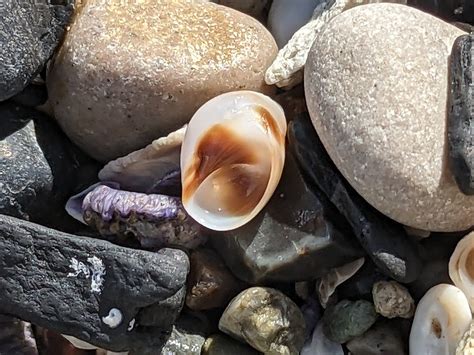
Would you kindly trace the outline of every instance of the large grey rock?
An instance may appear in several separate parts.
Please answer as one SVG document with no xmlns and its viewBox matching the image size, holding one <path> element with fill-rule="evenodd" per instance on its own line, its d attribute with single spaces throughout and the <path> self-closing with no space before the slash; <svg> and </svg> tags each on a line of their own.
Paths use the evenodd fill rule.
<svg viewBox="0 0 474 355">
<path fill-rule="evenodd" d="M 332 20 L 315 40 L 305 65 L 305 90 L 308 107 L 315 128 L 329 155 L 344 176 L 360 195 L 381 212 L 400 223 L 423 230 L 446 232 L 466 230 L 474 225 L 474 196 L 466 196 L 458 188 L 447 164 L 448 155 L 447 128 L 449 58 L 454 41 L 463 31 L 435 17 L 408 6 L 381 3 L 356 7 L 344 12 Z"/>
<path fill-rule="evenodd" d="M 97 175 L 97 165 L 78 151 L 50 118 L 36 111 L 7 102 L 0 104 L 0 213 L 20 218 L 45 225 L 53 226 L 63 229 L 71 228 L 76 222 L 64 212 L 64 205 L 69 197 L 87 184 L 92 182 Z"/>
<path fill-rule="evenodd" d="M 85 238 L 63 233 L 11 217 L 0 215 L 0 313 L 7 313 L 62 334 L 70 335 L 99 347 L 117 351 L 134 349 L 157 348 L 163 345 L 181 309 L 184 299 L 184 286 L 189 267 L 189 263 L 186 254 L 180 250 L 164 249 L 154 253 L 120 247 L 101 240 Z"/>
<path fill-rule="evenodd" d="M 5 355 L 38 355 L 38 351 L 35 338 L 30 324 L 8 316 L 0 315 L 0 354 Z"/>
<path fill-rule="evenodd" d="M 349 231 L 345 222 L 323 196 L 317 196 L 304 181 L 293 158 L 287 153 L 283 174 L 280 183 L 268 204 L 257 217 L 241 228 L 212 236 L 212 243 L 234 274 L 241 279 L 250 283 L 256 283 L 266 281 L 292 281 L 311 280 L 323 275 L 333 268 L 362 256 L 362 252 L 351 232 Z"/>
<path fill-rule="evenodd" d="M 448 122 L 449 155 L 452 172 L 460 189 L 466 194 L 470 195 L 474 195 L 474 93 L 472 89 L 474 73 L 474 48 L 473 44 L 474 40 L 474 34 L 462 36 L 455 41 L 452 52 L 450 65 L 451 69 L 450 104 L 450 108 Z"/>
<path fill-rule="evenodd" d="M 51 5 L 49 1 L 1 1 L 0 6 L 0 60 L 0 101 L 5 100 L 22 91 L 41 69 L 52 55 L 62 36 L 73 10 L 73 5 Z"/>
</svg>

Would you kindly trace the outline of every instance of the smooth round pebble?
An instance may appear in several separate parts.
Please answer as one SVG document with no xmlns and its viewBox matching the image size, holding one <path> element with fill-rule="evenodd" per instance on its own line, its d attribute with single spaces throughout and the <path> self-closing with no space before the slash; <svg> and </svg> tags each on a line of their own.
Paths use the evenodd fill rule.
<svg viewBox="0 0 474 355">
<path fill-rule="evenodd" d="M 332 160 L 350 183 L 369 203 L 394 220 L 414 228 L 433 231 L 458 231 L 467 229 L 474 225 L 474 196 L 465 196 L 458 188 L 447 163 L 448 148 L 447 138 L 448 60 L 454 40 L 465 32 L 439 19 L 408 6 L 381 3 L 355 7 L 334 18 L 314 42 L 305 66 L 305 89 L 308 108 L 314 125 Z"/>
</svg>

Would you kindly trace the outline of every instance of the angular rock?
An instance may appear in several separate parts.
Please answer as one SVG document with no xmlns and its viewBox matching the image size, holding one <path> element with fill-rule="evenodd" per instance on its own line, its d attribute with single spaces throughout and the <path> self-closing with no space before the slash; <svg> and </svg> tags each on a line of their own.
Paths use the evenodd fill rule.
<svg viewBox="0 0 474 355">
<path fill-rule="evenodd" d="M 459 187 L 462 192 L 468 195 L 474 195 L 474 93 L 472 89 L 474 74 L 474 48 L 473 44 L 474 40 L 474 34 L 461 36 L 455 41 L 451 55 L 450 70 L 451 70 L 450 97 L 450 108 L 448 118 L 448 133 L 450 165 L 452 172 Z"/>
<path fill-rule="evenodd" d="M 348 221 L 355 235 L 362 246 L 380 270 L 397 281 L 408 282 L 415 280 L 420 272 L 421 262 L 415 241 L 409 237 L 401 226 L 380 213 L 368 204 L 362 197 L 358 195 L 341 175 L 328 156 L 307 115 L 306 115 L 292 121 L 289 126 L 288 137 L 290 147 L 308 181 L 314 186 L 313 190 L 320 189 Z"/>
<path fill-rule="evenodd" d="M 393 318 L 398 317 L 405 318 L 409 318 L 413 317 L 415 309 L 415 303 L 409 292 L 406 288 L 395 281 L 380 281 L 375 283 L 372 290 L 373 300 L 376 312 L 387 318 Z"/>
<path fill-rule="evenodd" d="M 158 348 L 163 345 L 181 309 L 184 299 L 184 286 L 189 268 L 189 264 L 186 254 L 180 250 L 163 249 L 155 253 L 124 248 L 100 240 L 74 236 L 14 218 L 0 215 L 0 310 L 62 334 L 70 335 L 99 347 L 117 351 L 146 348 Z"/>
<path fill-rule="evenodd" d="M 258 216 L 241 228 L 212 236 L 212 244 L 235 275 L 248 283 L 256 283 L 266 281 L 293 281 L 312 280 L 328 272 L 331 268 L 336 267 L 362 256 L 362 252 L 347 228 L 344 221 L 327 201 L 314 193 L 303 180 L 291 155 L 287 154 L 283 174 L 278 187 L 267 205 Z"/>
<path fill-rule="evenodd" d="M 214 334 L 207 338 L 203 346 L 202 351 L 202 355 L 229 355 L 233 354 L 246 355 L 257 355 L 261 353 L 250 347 L 227 336 L 222 334 Z"/>
<path fill-rule="evenodd" d="M 405 225 L 424 230 L 444 232 L 466 230 L 474 225 L 474 196 L 465 196 L 457 186 L 447 164 L 448 143 L 446 138 L 447 128 L 449 57 L 454 40 L 465 32 L 435 17 L 408 6 L 381 3 L 355 7 L 334 18 L 314 42 L 305 67 L 305 89 L 308 109 L 317 132 L 329 155 L 342 174 L 362 197 L 385 215 Z M 387 41 L 387 33 L 394 37 Z M 432 75 L 425 75 L 428 67 Z"/>
<path fill-rule="evenodd" d="M 42 224 L 70 230 L 72 226 L 76 226 L 75 221 L 65 213 L 64 206 L 69 196 L 96 177 L 97 171 L 96 164 L 77 150 L 54 123 L 45 115 L 31 109 L 21 107 L 10 102 L 0 103 L 0 214 L 5 214 Z"/>
<path fill-rule="evenodd" d="M 305 337 L 305 322 L 302 313 L 294 302 L 281 292 L 272 288 L 254 287 L 242 292 L 233 299 L 224 312 L 219 322 L 219 329 L 235 338 L 246 342 L 256 349 L 270 355 L 284 354 L 289 355 L 298 354 L 303 345 Z"/>
<path fill-rule="evenodd" d="M 22 91 L 28 84 L 41 70 L 47 61 L 51 57 L 63 34 L 66 25 L 73 11 L 73 5 L 53 5 L 48 2 L 20 1 L 5 1 L 0 6 L 0 43 L 0 101 L 3 101 Z"/>
<path fill-rule="evenodd" d="M 362 335 L 352 339 L 346 345 L 351 354 L 356 355 L 403 355 L 407 354 L 407 347 L 398 321 L 381 320 L 376 322 L 369 330 Z"/>
<path fill-rule="evenodd" d="M 191 270 L 188 279 L 188 284 L 186 300 L 186 304 L 190 309 L 197 310 L 204 310 L 214 308 L 225 307 L 234 296 L 242 290 L 243 286 L 241 281 L 235 278 L 225 265 L 221 258 L 213 251 L 208 249 L 199 249 L 192 252 L 190 258 Z"/>
<path fill-rule="evenodd" d="M 85 3 L 76 15 L 47 77 L 47 84 L 54 115 L 65 132 L 81 149 L 98 160 L 106 161 L 129 153 L 145 146 L 160 136 L 164 136 L 186 124 L 198 108 L 210 99 L 222 93 L 237 90 L 251 90 L 271 93 L 273 89 L 265 84 L 263 77 L 264 72 L 275 56 L 278 49 L 273 38 L 263 25 L 253 18 L 230 8 L 203 1 L 177 1 L 159 0 L 129 1 L 113 0 L 109 1 L 91 0 Z"/>
<path fill-rule="evenodd" d="M 343 300 L 334 306 L 328 308 L 324 314 L 322 321 L 324 334 L 332 341 L 340 343 L 344 343 L 355 337 L 359 336 L 366 332 L 375 322 L 377 318 L 377 314 L 372 303 L 364 300 L 353 301 Z"/>
<path fill-rule="evenodd" d="M 200 324 L 199 321 L 192 317 L 187 316 L 179 318 L 176 325 L 174 325 L 171 335 L 161 350 L 161 355 L 179 354 L 180 355 L 199 355 L 206 339 L 204 334 L 200 328 Z M 151 355 L 157 354 L 151 349 L 147 349 Z M 141 355 L 141 353 L 137 353 L 134 355 Z"/>
<path fill-rule="evenodd" d="M 0 354 L 10 355 L 39 355 L 35 338 L 31 328 L 31 324 L 22 321 L 11 317 L 0 314 Z"/>
</svg>

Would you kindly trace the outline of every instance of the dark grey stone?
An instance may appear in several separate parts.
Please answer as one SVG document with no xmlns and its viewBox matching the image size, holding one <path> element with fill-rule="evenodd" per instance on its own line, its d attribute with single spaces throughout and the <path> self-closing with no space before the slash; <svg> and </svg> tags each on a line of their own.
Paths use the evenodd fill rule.
<svg viewBox="0 0 474 355">
<path fill-rule="evenodd" d="M 408 236 L 402 226 L 373 208 L 358 194 L 342 176 L 328 156 L 312 125 L 309 116 L 305 115 L 294 120 L 289 124 L 288 138 L 290 146 L 305 176 L 314 190 L 322 191 L 342 215 L 346 218 L 359 242 L 380 270 L 389 276 L 400 282 L 409 282 L 416 279 L 421 269 L 421 263 L 416 242 L 412 237 Z"/>
<path fill-rule="evenodd" d="M 0 315 L 0 355 L 38 355 L 37 345 L 32 331 L 31 324 L 22 321 L 12 317 Z"/>
<path fill-rule="evenodd" d="M 51 5 L 49 1 L 0 1 L 0 101 L 3 101 L 22 91 L 41 70 L 47 61 L 53 54 L 56 47 L 59 43 L 73 11 L 73 5 Z"/>
<path fill-rule="evenodd" d="M 362 256 L 362 252 L 350 231 L 345 228 L 344 222 L 337 219 L 337 211 L 332 210 L 331 206 L 316 196 L 303 180 L 291 155 L 287 154 L 284 171 L 280 183 L 268 204 L 253 220 L 238 229 L 213 235 L 211 242 L 233 273 L 239 278 L 252 284 L 273 281 L 298 281 L 315 279 L 326 273 L 332 268 L 336 267 Z"/>
<path fill-rule="evenodd" d="M 10 102 L 0 103 L 0 213 L 69 231 L 79 224 L 65 212 L 64 205 L 69 197 L 92 182 L 97 176 L 98 165 L 77 150 L 53 121 L 43 114 L 32 109 L 21 107 Z"/>
<path fill-rule="evenodd" d="M 155 253 L 120 247 L 105 241 L 71 235 L 11 217 L 0 215 L 0 313 L 6 313 L 62 334 L 70 335 L 102 348 L 119 351 L 141 348 L 159 349 L 165 342 L 184 302 L 184 287 L 189 269 L 189 261 L 183 250 L 163 249 Z M 123 320 L 113 329 L 103 321 L 113 308 L 119 309 Z"/>
<path fill-rule="evenodd" d="M 474 34 L 469 35 L 464 35 L 456 39 L 452 49 L 450 67 L 451 71 L 450 98 L 450 108 L 448 118 L 448 135 L 450 166 L 456 181 L 461 191 L 467 195 L 474 195 L 474 91 L 472 91 L 474 71 L 474 48 L 473 44 L 474 40 Z"/>
</svg>

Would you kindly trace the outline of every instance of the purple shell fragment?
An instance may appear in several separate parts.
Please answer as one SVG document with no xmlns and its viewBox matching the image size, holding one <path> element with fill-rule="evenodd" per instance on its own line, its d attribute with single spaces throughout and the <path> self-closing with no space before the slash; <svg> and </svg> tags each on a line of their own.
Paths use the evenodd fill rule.
<svg viewBox="0 0 474 355">
<path fill-rule="evenodd" d="M 99 184 L 89 191 L 82 200 L 82 216 L 85 223 L 99 231 L 103 235 L 116 235 L 120 237 L 134 236 L 144 248 L 156 249 L 165 246 L 176 246 L 186 248 L 195 248 L 205 241 L 202 227 L 185 212 L 179 197 L 175 197 L 156 194 L 148 194 L 125 191 Z"/>
</svg>

